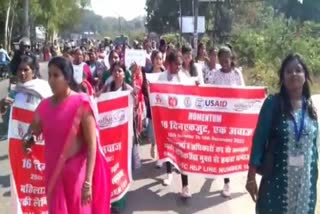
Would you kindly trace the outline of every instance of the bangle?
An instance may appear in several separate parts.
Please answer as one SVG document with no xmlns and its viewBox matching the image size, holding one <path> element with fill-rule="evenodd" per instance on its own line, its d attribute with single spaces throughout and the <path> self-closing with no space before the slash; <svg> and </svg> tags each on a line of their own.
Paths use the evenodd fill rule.
<svg viewBox="0 0 320 214">
<path fill-rule="evenodd" d="M 91 187 L 92 185 L 90 182 L 86 181 L 84 182 L 84 186 L 88 186 Z"/>
<path fill-rule="evenodd" d="M 255 183 L 256 181 L 252 179 L 253 180 L 247 180 L 247 184 Z"/>
</svg>

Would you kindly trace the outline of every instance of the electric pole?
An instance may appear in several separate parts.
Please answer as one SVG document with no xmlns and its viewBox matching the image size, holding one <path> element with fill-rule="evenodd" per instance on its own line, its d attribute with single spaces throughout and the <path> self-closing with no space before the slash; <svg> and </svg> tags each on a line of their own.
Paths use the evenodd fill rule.
<svg viewBox="0 0 320 214">
<path fill-rule="evenodd" d="M 182 0 L 179 0 L 179 13 L 180 21 L 179 19 L 180 23 L 180 43 L 182 46 L 182 42 L 183 28 L 182 13 Z"/>
<path fill-rule="evenodd" d="M 194 48 L 196 54 L 198 50 L 197 51 L 198 45 L 198 20 L 199 4 L 199 0 L 193 0 L 194 2 L 193 1 L 194 9 Z"/>
<path fill-rule="evenodd" d="M 30 33 L 29 18 L 29 0 L 23 0 L 24 17 L 24 30 L 23 32 L 25 37 L 26 37 L 30 38 Z"/>
</svg>

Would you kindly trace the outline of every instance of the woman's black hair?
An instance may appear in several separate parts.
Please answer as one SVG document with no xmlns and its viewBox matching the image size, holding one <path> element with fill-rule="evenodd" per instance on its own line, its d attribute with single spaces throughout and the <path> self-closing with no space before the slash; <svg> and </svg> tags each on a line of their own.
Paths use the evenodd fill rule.
<svg viewBox="0 0 320 214">
<path fill-rule="evenodd" d="M 53 65 L 57 67 L 62 73 L 66 81 L 68 81 L 69 87 L 73 90 L 77 92 L 81 91 L 80 90 L 80 87 L 76 82 L 74 78 L 74 72 L 72 63 L 67 59 L 66 59 L 63 57 L 58 56 L 53 58 L 52 58 L 49 63 L 48 66 L 49 67 Z"/>
<path fill-rule="evenodd" d="M 233 48 L 231 44 L 230 43 L 226 43 L 226 45 L 232 52 L 233 50 Z"/>
<path fill-rule="evenodd" d="M 182 54 L 184 54 L 192 52 L 192 48 L 188 45 L 183 45 L 181 49 Z"/>
<path fill-rule="evenodd" d="M 67 53 L 69 55 L 73 55 L 73 49 L 70 47 L 65 47 L 63 51 L 63 53 Z"/>
<path fill-rule="evenodd" d="M 291 62 L 296 60 L 302 66 L 305 76 L 306 81 L 305 82 L 303 86 L 303 89 L 302 94 L 305 99 L 307 99 L 307 110 L 309 115 L 312 119 L 317 120 L 317 114 L 312 102 L 311 97 L 311 93 L 310 84 L 309 84 L 311 81 L 310 72 L 307 66 L 300 55 L 296 54 L 290 54 L 283 60 L 279 73 L 279 78 L 280 90 L 279 94 L 281 98 L 282 102 L 282 107 L 281 111 L 283 112 L 288 116 L 289 116 L 293 109 L 292 105 L 290 101 L 289 95 L 285 86 L 283 83 L 284 81 L 284 74 L 286 70 L 286 68 Z"/>
<path fill-rule="evenodd" d="M 211 47 L 209 50 L 209 55 L 213 55 L 211 54 L 216 53 L 217 54 L 218 53 L 218 49 L 215 47 Z"/>
<path fill-rule="evenodd" d="M 74 53 L 78 52 L 76 51 L 81 51 L 82 55 L 84 53 L 83 49 L 80 47 L 78 47 L 74 49 Z"/>
<path fill-rule="evenodd" d="M 230 47 L 231 47 L 230 43 L 228 46 L 224 46 L 219 49 L 218 54 L 218 58 L 219 58 L 224 54 L 229 54 L 231 58 L 231 67 L 234 68 L 236 67 L 236 57 L 234 53 Z"/>
<path fill-rule="evenodd" d="M 117 67 L 118 67 L 122 68 L 125 73 L 126 71 L 126 66 L 121 62 L 116 62 L 112 64 L 110 68 L 110 71 L 111 73 L 115 71 L 113 70 Z"/>
<path fill-rule="evenodd" d="M 112 73 L 114 72 L 116 67 L 120 67 L 123 71 L 124 73 L 126 72 L 126 68 L 124 64 L 120 62 L 116 62 L 112 64 L 110 70 L 111 74 Z M 114 79 L 111 83 L 110 87 L 111 91 L 115 91 L 115 83 Z M 124 79 L 122 86 L 122 90 L 127 90 L 127 85 L 125 80 Z"/>
<path fill-rule="evenodd" d="M 22 55 L 21 58 L 20 64 L 23 63 L 27 64 L 29 66 L 33 73 L 35 73 L 36 69 L 36 65 L 37 67 L 35 59 L 30 56 L 26 55 Z"/>
<path fill-rule="evenodd" d="M 172 63 L 176 63 L 178 60 L 180 56 L 181 58 L 181 53 L 175 49 L 173 49 L 173 50 L 169 52 L 169 53 L 166 57 L 166 59 L 167 63 L 171 64 Z"/>
<path fill-rule="evenodd" d="M 205 48 L 205 45 L 201 42 L 200 42 L 197 47 L 197 51 L 196 60 L 198 61 L 199 60 L 200 50 L 201 48 Z"/>
<path fill-rule="evenodd" d="M 161 39 L 159 43 L 160 43 L 159 46 L 161 47 L 166 45 L 166 43 L 165 39 Z"/>
<path fill-rule="evenodd" d="M 151 58 L 150 56 L 151 60 L 152 64 L 153 64 L 155 59 L 159 53 L 162 53 L 158 50 L 153 50 L 151 54 Z"/>
<path fill-rule="evenodd" d="M 117 51 L 115 50 L 111 50 L 108 57 L 108 61 L 110 62 L 113 57 L 113 56 L 115 53 L 120 57 Z"/>
<path fill-rule="evenodd" d="M 196 67 L 195 64 L 194 60 L 192 59 L 190 62 L 189 68 L 191 69 L 187 72 L 189 72 L 191 77 L 195 77 L 198 76 L 198 72 Z M 187 47 L 187 45 L 183 45 L 181 49 L 182 54 L 192 53 L 190 52 L 192 52 L 192 48 L 188 45 Z M 183 61 L 183 67 L 186 67 L 185 63 Z"/>
</svg>

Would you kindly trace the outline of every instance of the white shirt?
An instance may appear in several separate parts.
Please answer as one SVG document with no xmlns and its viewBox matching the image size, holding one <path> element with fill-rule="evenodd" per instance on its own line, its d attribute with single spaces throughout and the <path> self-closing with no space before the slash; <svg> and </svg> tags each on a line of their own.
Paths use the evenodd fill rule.
<svg viewBox="0 0 320 214">
<path fill-rule="evenodd" d="M 11 61 L 11 60 L 6 50 L 2 48 L 0 50 L 0 62 L 7 62 Z"/>
<path fill-rule="evenodd" d="M 202 69 L 203 71 L 202 67 L 204 66 L 200 65 L 202 64 L 196 63 L 194 65 L 196 69 L 197 73 L 197 76 L 193 78 L 195 78 L 200 84 L 203 84 L 204 83 L 204 79 Z M 188 77 L 191 77 L 190 72 L 182 68 L 182 72 Z"/>
<path fill-rule="evenodd" d="M 227 73 L 224 72 L 220 69 L 212 73 L 212 78 L 208 84 L 224 86 L 245 86 L 244 78 L 240 69 L 234 69 Z"/>
<path fill-rule="evenodd" d="M 78 65 L 73 64 L 74 73 L 73 77 L 74 76 L 75 81 L 79 84 L 81 84 L 83 82 L 84 70 L 83 72 L 85 63 L 84 62 Z"/>
<path fill-rule="evenodd" d="M 203 75 L 204 83 L 207 84 L 214 84 L 211 82 L 214 82 L 214 72 L 215 72 L 221 69 L 221 65 L 220 64 L 216 64 L 215 68 L 212 69 L 211 70 L 207 64 L 203 69 Z"/>
<path fill-rule="evenodd" d="M 180 71 L 176 74 L 171 74 L 167 71 L 163 71 L 159 76 L 158 81 L 161 82 L 169 82 L 182 83 L 188 85 L 195 85 L 196 78 L 190 77 L 187 76 L 184 72 Z"/>
<path fill-rule="evenodd" d="M 113 82 L 113 75 L 110 75 L 106 81 L 105 81 L 104 85 L 108 85 L 111 84 L 112 80 Z"/>
</svg>

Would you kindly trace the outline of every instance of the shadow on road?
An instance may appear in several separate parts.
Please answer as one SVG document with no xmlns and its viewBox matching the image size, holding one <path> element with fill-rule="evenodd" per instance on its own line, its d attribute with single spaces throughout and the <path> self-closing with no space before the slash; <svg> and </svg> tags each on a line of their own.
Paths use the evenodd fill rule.
<svg viewBox="0 0 320 214">
<path fill-rule="evenodd" d="M 2 155 L 4 156 L 0 156 L 0 161 L 3 161 L 8 159 L 8 155 Z"/>
<path fill-rule="evenodd" d="M 4 193 L 3 196 L 4 197 L 11 197 L 11 193 L 12 192 L 8 191 Z"/>
<path fill-rule="evenodd" d="M 0 141 L 3 141 L 7 139 L 8 130 L 6 126 L 2 121 L 0 124 Z"/>
<path fill-rule="evenodd" d="M 0 187 L 5 188 L 10 187 L 10 175 L 6 175 L 4 176 L 0 176 Z"/>
<path fill-rule="evenodd" d="M 152 160 L 148 159 L 142 159 L 141 161 L 142 165 L 141 168 L 133 171 L 133 178 L 135 181 L 143 179 L 145 179 L 147 174 L 147 177 L 149 177 L 153 178 L 157 177 L 161 175 L 165 172 L 165 166 L 159 169 L 160 168 L 156 168 L 156 166 L 154 162 L 149 162 Z M 147 173 L 146 172 L 147 169 Z"/>
<path fill-rule="evenodd" d="M 195 213 L 223 203 L 228 200 L 232 200 L 242 196 L 247 193 L 233 193 L 229 199 L 221 198 L 221 191 L 210 192 L 210 188 L 214 180 L 210 179 L 206 180 L 199 192 L 193 194 L 191 199 L 186 200 L 181 198 L 178 193 L 172 192 L 166 192 L 163 196 L 163 189 L 154 190 L 163 182 L 158 176 L 163 175 L 165 167 L 159 170 L 155 169 L 155 162 L 150 162 L 146 163 L 146 159 L 143 164 L 142 168 L 132 173 L 135 181 L 148 178 L 152 178 L 153 182 L 143 186 L 128 193 L 127 198 L 127 204 L 131 204 L 124 210 L 123 214 L 131 214 L 138 211 L 150 212 L 155 211 L 160 211 L 164 212 L 172 211 L 181 214 L 193 214 Z"/>
</svg>

